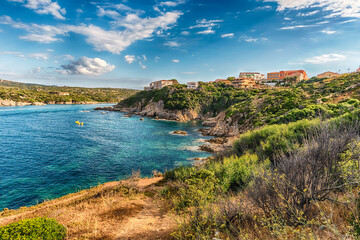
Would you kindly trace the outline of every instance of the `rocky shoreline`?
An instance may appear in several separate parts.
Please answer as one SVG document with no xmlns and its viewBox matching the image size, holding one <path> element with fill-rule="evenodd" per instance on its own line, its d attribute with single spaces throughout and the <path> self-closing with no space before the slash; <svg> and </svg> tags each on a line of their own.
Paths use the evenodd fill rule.
<svg viewBox="0 0 360 240">
<path fill-rule="evenodd" d="M 87 101 L 81 102 L 57 102 L 53 101 L 48 103 L 36 102 L 32 103 L 28 102 L 19 102 L 11 100 L 6 100 L 0 99 L 0 107 L 15 106 L 25 106 L 34 105 L 38 106 L 49 105 L 63 105 L 80 104 L 97 104 L 100 102 L 85 102 Z"/>
<path fill-rule="evenodd" d="M 222 112 L 215 117 L 210 117 L 210 114 L 205 116 L 199 113 L 199 111 L 193 110 L 168 110 L 164 108 L 164 104 L 162 101 L 152 102 L 143 105 L 139 103 L 134 107 L 129 108 L 118 105 L 107 107 L 98 107 L 93 110 L 112 111 L 126 112 L 130 117 L 132 114 L 144 117 L 149 117 L 158 120 L 169 120 L 182 122 L 193 121 L 202 121 L 202 125 L 206 127 L 198 130 L 205 136 L 211 136 L 215 138 L 206 141 L 207 143 L 200 146 L 201 150 L 213 153 L 217 153 L 231 149 L 234 141 L 239 134 L 237 121 L 234 121 L 230 118 L 226 118 L 225 112 Z"/>
</svg>

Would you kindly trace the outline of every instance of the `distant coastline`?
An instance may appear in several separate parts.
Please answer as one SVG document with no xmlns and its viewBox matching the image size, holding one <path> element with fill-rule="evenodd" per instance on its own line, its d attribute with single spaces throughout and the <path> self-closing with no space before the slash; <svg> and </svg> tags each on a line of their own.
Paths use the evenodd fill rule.
<svg viewBox="0 0 360 240">
<path fill-rule="evenodd" d="M 17 101 L 0 99 L 0 107 L 5 107 L 24 106 L 31 106 L 31 105 L 35 106 L 54 105 L 63 105 L 82 104 L 100 104 L 102 103 L 115 104 L 117 103 L 109 102 L 99 102 L 91 101 L 73 102 L 51 102 L 47 103 L 39 102 L 19 102 Z"/>
</svg>

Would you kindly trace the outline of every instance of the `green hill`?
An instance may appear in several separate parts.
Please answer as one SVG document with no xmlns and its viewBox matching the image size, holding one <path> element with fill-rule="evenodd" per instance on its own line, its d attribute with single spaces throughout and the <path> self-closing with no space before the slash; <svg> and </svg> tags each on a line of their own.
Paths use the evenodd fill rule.
<svg viewBox="0 0 360 240">
<path fill-rule="evenodd" d="M 212 84 L 206 83 L 200 83 L 199 90 L 190 90 L 186 89 L 186 85 L 179 85 L 167 87 L 159 90 L 142 91 L 120 102 L 117 107 L 129 108 L 141 105 L 144 110 L 149 103 L 164 102 L 164 111 L 183 111 L 190 110 L 198 112 L 204 119 L 217 116 L 220 112 L 225 112 L 226 116 L 225 120 L 231 125 L 237 124 L 241 132 L 268 124 L 277 124 L 293 122 L 303 119 L 311 119 L 320 115 L 324 117 L 335 117 L 351 111 L 359 106 L 360 92 L 360 74 L 344 74 L 334 79 L 323 79 L 313 78 L 307 81 L 300 82 L 296 85 L 287 85 L 271 88 L 237 89 L 232 86 L 221 83 Z"/>
<path fill-rule="evenodd" d="M 38 102 L 47 104 L 50 103 L 58 103 L 71 102 L 75 103 L 88 102 L 99 102 L 114 103 L 128 97 L 137 92 L 138 90 L 113 88 L 93 88 L 71 87 L 65 87 L 49 86 L 34 84 L 22 83 L 4 80 L 0 80 L 0 100 L 11 100 L 16 102 L 33 103 Z"/>
</svg>

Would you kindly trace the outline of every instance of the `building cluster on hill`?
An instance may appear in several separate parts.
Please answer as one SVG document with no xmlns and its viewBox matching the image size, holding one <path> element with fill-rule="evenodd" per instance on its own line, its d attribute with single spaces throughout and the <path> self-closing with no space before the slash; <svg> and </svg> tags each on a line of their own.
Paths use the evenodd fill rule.
<svg viewBox="0 0 360 240">
<path fill-rule="evenodd" d="M 178 83 L 177 80 L 158 80 L 160 81 L 151 82 L 149 86 L 150 87 L 145 87 L 144 90 L 153 90 L 160 89 L 166 86 L 174 85 L 174 84 Z"/>
<path fill-rule="evenodd" d="M 258 72 L 240 72 L 239 76 L 238 78 L 232 77 L 225 79 L 216 79 L 215 81 L 211 81 L 208 83 L 223 83 L 227 85 L 230 85 L 236 88 L 262 88 L 271 86 L 275 86 L 277 84 L 292 83 L 297 83 L 304 80 L 308 80 L 309 78 L 305 70 L 284 70 L 286 71 L 273 72 L 267 73 L 267 76 Z M 166 86 L 173 85 L 179 82 L 174 79 L 172 80 L 163 80 L 152 82 L 149 87 L 143 88 L 146 90 L 160 89 Z M 339 76 L 340 74 L 334 72 L 328 71 L 317 75 L 318 78 L 333 78 Z M 196 90 L 199 86 L 199 82 L 187 82 L 187 89 L 191 89 Z M 360 73 L 360 68 L 355 71 Z"/>
</svg>

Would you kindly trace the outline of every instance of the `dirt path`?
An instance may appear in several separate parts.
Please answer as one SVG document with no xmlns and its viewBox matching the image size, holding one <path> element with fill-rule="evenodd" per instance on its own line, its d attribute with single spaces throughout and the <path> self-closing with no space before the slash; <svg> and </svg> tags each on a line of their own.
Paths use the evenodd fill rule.
<svg viewBox="0 0 360 240">
<path fill-rule="evenodd" d="M 170 235 L 176 227 L 176 222 L 168 212 L 163 202 L 158 197 L 158 193 L 160 188 L 154 185 L 163 178 L 152 178 L 136 180 L 136 187 L 134 188 L 134 182 L 131 182 L 131 188 L 136 189 L 135 193 L 130 193 L 126 195 L 119 191 L 119 182 L 113 182 L 107 183 L 92 189 L 86 190 L 57 199 L 23 210 L 14 211 L 10 216 L 0 217 L 0 226 L 8 224 L 25 218 L 42 217 L 51 217 L 56 219 L 60 223 L 66 226 L 68 230 L 68 235 L 67 239 L 109 239 L 119 240 L 128 239 L 171 239 Z"/>
</svg>

